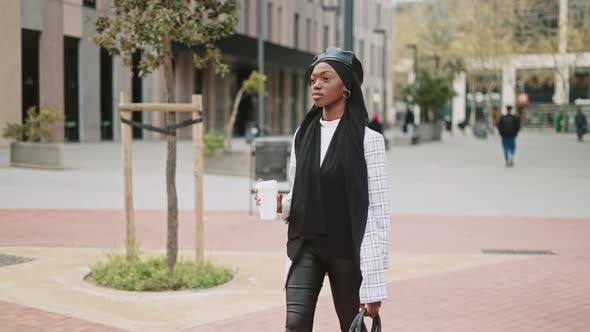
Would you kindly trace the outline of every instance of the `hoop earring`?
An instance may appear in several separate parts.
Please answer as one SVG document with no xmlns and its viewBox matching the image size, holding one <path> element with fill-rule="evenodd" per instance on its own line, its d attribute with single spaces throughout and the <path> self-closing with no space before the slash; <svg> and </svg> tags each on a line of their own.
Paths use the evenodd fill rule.
<svg viewBox="0 0 590 332">
<path fill-rule="evenodd" d="M 346 99 L 350 98 L 351 94 L 351 91 L 347 89 L 345 89 L 343 93 L 343 95 Z"/>
</svg>

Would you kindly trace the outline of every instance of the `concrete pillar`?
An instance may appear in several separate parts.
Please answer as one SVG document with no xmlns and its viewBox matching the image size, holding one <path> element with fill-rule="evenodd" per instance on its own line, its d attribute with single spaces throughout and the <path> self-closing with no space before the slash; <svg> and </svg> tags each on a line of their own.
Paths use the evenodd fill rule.
<svg viewBox="0 0 590 332">
<path fill-rule="evenodd" d="M 224 98 L 223 99 L 223 117 L 222 126 L 219 128 L 223 130 L 223 134 L 229 121 L 231 110 L 233 103 L 233 99 L 235 98 L 235 94 L 232 94 L 232 85 L 237 79 L 235 73 L 230 71 L 223 79 L 222 77 L 223 83 L 223 90 L 224 88 L 223 94 Z M 237 90 L 234 92 L 237 93 Z"/>
<path fill-rule="evenodd" d="M 152 74 L 142 77 L 142 102 L 147 103 L 152 99 L 152 94 L 153 82 L 154 78 Z M 154 120 L 153 119 L 158 117 L 161 113 L 151 112 L 143 112 L 142 119 L 143 124 L 152 124 Z M 143 130 L 143 140 L 147 140 L 153 138 L 152 132 L 147 130 Z"/>
<path fill-rule="evenodd" d="M 215 97 L 216 93 L 215 78 L 215 74 L 212 68 L 208 67 L 204 72 L 204 83 L 203 87 L 204 95 L 204 110 L 205 122 L 204 124 L 209 132 L 214 131 L 215 127 L 215 116 L 216 102 Z"/>
<path fill-rule="evenodd" d="M 568 17 L 568 0 L 560 0 L 559 5 L 559 51 L 560 55 L 557 61 L 556 66 L 557 66 L 555 76 L 554 95 L 553 99 L 556 104 L 561 105 L 565 105 L 569 103 L 569 68 L 565 60 L 565 55 L 567 51 L 567 39 Z"/>
<path fill-rule="evenodd" d="M 457 128 L 457 124 L 462 122 L 465 120 L 466 112 L 466 72 L 462 72 L 455 76 L 453 83 L 453 88 L 456 94 L 452 101 L 452 130 L 456 130 L 454 129 Z"/>
<path fill-rule="evenodd" d="M 113 128 L 113 140 L 120 140 L 120 128 L 121 124 L 120 119 L 120 115 L 118 111 L 118 105 L 120 102 L 120 92 L 125 92 L 131 97 L 131 88 L 132 84 L 131 69 L 124 65 L 121 57 L 118 56 L 113 58 Z"/>
<path fill-rule="evenodd" d="M 150 91 L 149 96 L 146 100 L 153 103 L 160 103 L 164 102 L 164 91 L 165 87 L 164 72 L 162 67 L 154 72 L 149 76 L 148 84 L 144 84 L 144 86 L 150 85 Z M 151 125 L 158 127 L 164 127 L 164 122 L 165 113 L 152 113 L 150 120 Z M 165 138 L 165 135 L 155 132 L 146 133 L 146 137 L 152 140 L 161 140 Z"/>
<path fill-rule="evenodd" d="M 298 81 L 300 85 L 299 95 L 300 97 L 301 105 L 298 109 L 300 110 L 298 114 L 298 123 L 300 124 L 303 120 L 304 116 L 306 115 L 313 103 L 311 96 L 311 89 L 307 82 L 305 78 L 305 73 L 301 73 L 297 76 L 299 77 Z"/>
<path fill-rule="evenodd" d="M 303 94 L 307 92 L 305 89 L 304 83 L 302 81 L 302 75 L 299 73 L 295 73 L 297 77 L 295 82 L 297 91 L 297 97 L 295 101 L 294 100 L 296 111 L 296 120 L 295 131 L 301 123 L 303 116 L 306 112 L 305 107 L 306 107 L 303 103 L 304 98 Z"/>
<path fill-rule="evenodd" d="M 96 34 L 94 23 L 96 16 L 96 10 L 83 7 L 82 16 L 91 18 L 88 20 L 84 20 L 82 28 L 82 37 L 80 41 L 80 91 L 81 95 L 80 102 L 80 142 L 97 142 L 101 140 L 100 90 L 100 49 L 94 44 L 89 41 L 89 37 Z"/>
<path fill-rule="evenodd" d="M 516 82 L 516 68 L 512 64 L 508 63 L 503 65 L 502 70 L 502 108 L 501 112 L 505 112 L 506 106 L 510 105 L 514 107 L 516 100 L 515 90 Z"/>
<path fill-rule="evenodd" d="M 187 52 L 176 54 L 175 77 L 175 102 L 180 103 L 190 103 L 193 89 L 194 75 L 193 64 L 191 54 Z M 178 137 L 181 139 L 188 139 L 192 137 L 192 129 L 189 127 L 178 130 Z M 189 113 L 178 113 L 177 117 L 178 121 L 183 121 L 189 119 L 192 115 Z"/>
<path fill-rule="evenodd" d="M 570 74 L 569 71 L 569 67 L 564 63 L 563 58 L 560 58 L 555 74 L 554 96 L 553 99 L 554 103 L 560 105 L 567 105 L 569 102 L 569 93 L 570 87 L 569 78 Z"/>
<path fill-rule="evenodd" d="M 559 29 L 559 53 L 564 55 L 567 51 L 567 39 L 568 17 L 568 0 L 559 0 L 559 24 L 558 22 Z"/>
<path fill-rule="evenodd" d="M 2 109 L 0 112 L 0 131 L 4 128 L 7 123 L 21 123 L 22 96 L 21 67 L 21 5 L 19 1 L 9 1 L 4 3 L 0 12 L 0 44 L 0 78 L 0 100 L 2 100 Z M 0 136 L 0 147 L 5 146 L 9 143 Z"/>
<path fill-rule="evenodd" d="M 63 23 L 63 2 L 60 0 L 47 0 L 43 2 L 43 31 L 40 38 L 40 56 L 39 60 L 40 92 L 40 106 L 55 107 L 64 112 L 64 46 Z M 54 125 L 51 129 L 52 131 L 52 140 L 58 142 L 64 142 L 64 128 L 63 123 Z"/>
<path fill-rule="evenodd" d="M 283 113 L 283 123 L 281 124 L 283 129 L 282 132 L 285 134 L 290 133 L 291 127 L 291 101 L 293 97 L 291 94 L 292 88 L 292 73 L 290 69 L 285 69 L 284 74 L 282 79 L 284 80 L 283 85 L 283 93 L 282 91 L 283 99 L 283 109 L 281 110 Z"/>
<path fill-rule="evenodd" d="M 277 82 L 278 76 L 276 69 L 268 66 L 265 70 L 268 76 L 268 95 L 265 99 L 265 126 L 269 131 L 271 135 L 276 135 L 278 127 L 277 124 L 277 103 L 278 81 Z"/>
</svg>

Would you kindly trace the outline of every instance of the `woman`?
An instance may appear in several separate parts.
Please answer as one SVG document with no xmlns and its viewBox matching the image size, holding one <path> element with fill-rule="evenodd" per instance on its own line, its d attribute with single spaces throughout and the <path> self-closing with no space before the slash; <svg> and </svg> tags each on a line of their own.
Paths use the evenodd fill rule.
<svg viewBox="0 0 590 332">
<path fill-rule="evenodd" d="M 330 48 L 316 57 L 305 75 L 311 88 L 314 105 L 306 115 L 295 135 L 291 155 L 289 176 L 292 184 L 291 192 L 284 197 L 278 195 L 278 211 L 288 223 L 288 235 L 287 252 L 289 258 L 286 273 L 286 299 L 287 305 L 286 332 L 301 332 L 312 331 L 315 308 L 325 274 L 329 277 L 335 309 L 343 332 L 348 330 L 352 321 L 360 310 L 367 308 L 367 315 L 373 318 L 377 315 L 382 301 L 387 297 L 386 282 L 384 272 L 388 265 L 388 240 L 389 228 L 388 201 L 389 197 L 384 137 L 367 127 L 368 117 L 361 89 L 363 78 L 362 65 L 353 53 L 336 48 Z M 257 206 L 261 202 L 256 196 Z"/>
</svg>

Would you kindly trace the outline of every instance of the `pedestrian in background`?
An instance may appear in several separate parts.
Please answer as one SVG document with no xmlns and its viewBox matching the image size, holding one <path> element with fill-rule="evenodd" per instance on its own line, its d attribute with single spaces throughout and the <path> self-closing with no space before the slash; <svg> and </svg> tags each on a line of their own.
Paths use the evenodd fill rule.
<svg viewBox="0 0 590 332">
<path fill-rule="evenodd" d="M 491 134 L 494 134 L 495 132 L 494 128 L 497 126 L 500 117 L 500 113 L 496 107 L 492 107 L 491 110 L 492 124 L 488 127 Z"/>
<path fill-rule="evenodd" d="M 372 120 L 369 122 L 368 127 L 373 130 L 383 135 L 383 126 L 381 122 L 380 123 L 380 118 L 378 114 L 376 112 L 373 116 Z"/>
<path fill-rule="evenodd" d="M 413 134 L 414 130 L 414 125 L 415 119 L 413 111 L 408 107 L 405 116 L 403 127 L 403 132 L 406 133 Z"/>
<path fill-rule="evenodd" d="M 492 107 L 491 112 L 492 117 L 493 125 L 496 126 L 498 122 L 500 117 L 500 113 L 498 111 L 496 107 Z"/>
<path fill-rule="evenodd" d="M 519 117 L 513 114 L 512 106 L 506 106 L 507 113 L 501 116 L 497 123 L 498 130 L 502 138 L 502 143 L 506 165 L 506 167 L 514 167 L 514 159 L 516 147 L 516 138 L 520 129 L 520 121 Z"/>
<path fill-rule="evenodd" d="M 577 111 L 575 118 L 576 131 L 577 133 L 578 141 L 582 141 L 584 136 L 587 131 L 587 120 L 586 116 L 582 113 L 582 111 L 580 107 L 579 108 L 578 106 Z"/>
<path fill-rule="evenodd" d="M 286 287 L 286 332 L 311 332 L 318 298 L 325 276 L 329 277 L 333 300 L 341 331 L 347 332 L 357 314 L 366 308 L 366 315 L 374 318 L 378 315 L 382 300 L 387 298 L 385 271 L 388 265 L 389 215 L 388 209 L 389 195 L 384 137 L 367 127 L 368 117 L 362 93 L 363 72 L 362 65 L 354 53 L 336 48 L 328 48 L 325 53 L 316 56 L 306 72 L 306 80 L 311 89 L 313 104 L 295 134 L 290 162 L 289 177 L 292 185 L 290 193 L 284 197 L 277 196 L 277 212 L 282 214 L 288 225 Z M 260 205 L 260 198 L 256 195 L 256 204 Z"/>
</svg>

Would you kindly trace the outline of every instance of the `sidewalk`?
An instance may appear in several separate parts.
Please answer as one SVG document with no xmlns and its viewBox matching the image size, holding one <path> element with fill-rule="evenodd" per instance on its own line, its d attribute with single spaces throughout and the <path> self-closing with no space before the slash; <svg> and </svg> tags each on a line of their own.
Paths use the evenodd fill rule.
<svg viewBox="0 0 590 332">
<path fill-rule="evenodd" d="M 578 143 L 573 135 L 551 135 L 524 133 L 517 141 L 516 168 L 506 170 L 498 137 L 481 140 L 468 136 L 445 137 L 443 142 L 404 147 L 394 147 L 388 151 L 389 179 L 391 191 L 391 209 L 392 213 L 423 214 L 509 216 L 590 217 L 590 185 L 590 141 Z M 116 143 L 68 144 L 65 152 L 66 162 L 72 169 L 61 172 L 8 168 L 8 149 L 0 149 L 0 208 L 123 209 L 123 192 L 120 145 Z M 133 181 L 136 209 L 166 209 L 165 164 L 165 142 L 133 142 Z M 206 174 L 204 178 L 204 202 L 206 211 L 247 211 L 251 202 L 249 178 L 242 176 L 223 176 Z M 177 185 L 179 208 L 189 210 L 193 208 L 193 160 L 191 143 L 182 141 L 178 144 Z M 247 170 L 246 158 L 232 160 L 220 160 L 220 163 Z"/>
</svg>

